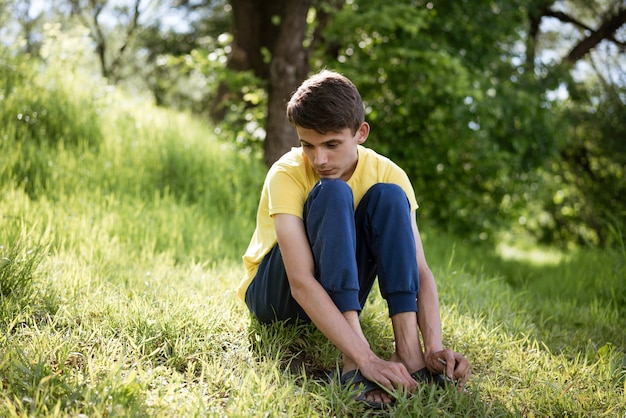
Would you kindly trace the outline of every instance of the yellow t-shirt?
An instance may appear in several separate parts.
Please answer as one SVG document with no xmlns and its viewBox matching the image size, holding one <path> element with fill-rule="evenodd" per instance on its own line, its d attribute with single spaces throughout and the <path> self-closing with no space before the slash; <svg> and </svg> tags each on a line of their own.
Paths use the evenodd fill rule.
<svg viewBox="0 0 626 418">
<path fill-rule="evenodd" d="M 270 169 L 264 182 L 257 214 L 257 221 L 256 228 L 243 258 L 244 265 L 246 269 L 245 274 L 237 290 L 237 294 L 240 299 L 245 300 L 245 294 L 249 285 L 255 276 L 259 265 L 267 253 L 273 248 L 277 241 L 274 225 L 273 215 L 281 213 L 294 215 L 302 218 L 305 202 L 310 192 L 319 179 L 305 155 L 301 147 L 292 149 L 278 160 Z M 406 193 L 410 203 L 411 210 L 417 210 L 417 205 L 414 190 L 406 173 L 388 158 L 380 155 L 374 151 L 359 145 L 357 166 L 352 176 L 347 182 L 353 193 L 355 209 L 364 195 L 372 186 L 378 183 L 391 183 L 399 185 Z"/>
</svg>

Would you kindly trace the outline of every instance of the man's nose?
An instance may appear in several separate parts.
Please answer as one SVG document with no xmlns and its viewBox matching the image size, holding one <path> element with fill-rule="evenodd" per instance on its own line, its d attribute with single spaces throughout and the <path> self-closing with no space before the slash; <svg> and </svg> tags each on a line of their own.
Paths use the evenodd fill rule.
<svg viewBox="0 0 626 418">
<path fill-rule="evenodd" d="M 327 161 L 327 156 L 326 151 L 322 149 L 318 149 L 317 151 L 316 149 L 315 159 L 315 163 L 318 165 L 322 165 L 326 163 Z"/>
</svg>

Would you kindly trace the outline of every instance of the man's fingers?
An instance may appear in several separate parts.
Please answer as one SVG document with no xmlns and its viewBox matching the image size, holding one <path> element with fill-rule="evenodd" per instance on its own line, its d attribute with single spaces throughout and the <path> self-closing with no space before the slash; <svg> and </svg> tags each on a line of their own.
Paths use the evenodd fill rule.
<svg viewBox="0 0 626 418">
<path fill-rule="evenodd" d="M 455 370 L 454 376 L 456 380 L 460 380 L 463 384 L 468 378 L 471 373 L 471 369 L 469 363 L 470 362 L 464 361 L 463 362 L 459 362 Z"/>
<path fill-rule="evenodd" d="M 437 362 L 444 366 L 443 371 L 448 378 L 457 381 L 464 382 L 467 378 L 470 371 L 470 363 L 461 355 L 451 350 L 447 349 L 438 353 Z"/>
<path fill-rule="evenodd" d="M 410 391 L 414 389 L 417 385 L 417 383 L 413 378 L 409 372 L 404 365 L 401 365 L 402 367 L 401 371 L 404 382 L 402 386 Z"/>
<path fill-rule="evenodd" d="M 454 380 L 458 382 L 458 387 L 461 391 L 465 383 L 468 379 L 471 373 L 471 366 L 468 360 L 463 356 L 455 352 L 455 362 L 454 375 Z"/>
<path fill-rule="evenodd" d="M 410 375 L 408 371 L 404 365 L 400 363 L 393 363 L 386 371 L 389 373 L 384 376 L 385 380 L 378 383 L 383 384 L 386 388 L 391 390 L 398 389 L 405 389 L 412 390 L 417 384 Z"/>
<path fill-rule="evenodd" d="M 401 370 L 395 365 L 389 362 L 385 362 L 376 367 L 368 373 L 363 370 L 363 372 L 366 378 L 376 383 L 390 393 L 400 386 L 405 386 L 405 378 Z"/>
<path fill-rule="evenodd" d="M 406 368 L 403 364 L 398 364 L 397 370 L 394 371 L 393 381 L 395 389 L 408 388 L 406 389 L 412 390 L 416 383 L 410 375 Z"/>
<path fill-rule="evenodd" d="M 448 349 L 443 351 L 444 358 L 443 359 L 445 363 L 445 369 L 446 375 L 448 378 L 453 379 L 455 375 L 455 369 L 457 365 L 453 350 Z M 441 357 L 438 358 L 441 359 Z"/>
</svg>

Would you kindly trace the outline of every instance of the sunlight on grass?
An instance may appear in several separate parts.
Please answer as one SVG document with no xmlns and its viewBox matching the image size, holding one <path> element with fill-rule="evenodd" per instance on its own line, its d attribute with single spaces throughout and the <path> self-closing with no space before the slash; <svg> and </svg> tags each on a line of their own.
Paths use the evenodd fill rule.
<svg viewBox="0 0 626 418">
<path fill-rule="evenodd" d="M 497 253 L 505 260 L 509 260 L 520 261 L 537 266 L 550 265 L 558 265 L 563 260 L 565 256 L 562 251 L 546 248 L 528 248 L 524 249 L 517 246 L 517 247 L 504 243 L 500 243 L 497 248 Z"/>
<path fill-rule="evenodd" d="M 240 259 L 250 236 L 265 169 L 261 162 L 239 154 L 216 138 L 204 122 L 126 98 L 92 80 L 77 88 L 78 73 L 68 86 L 58 74 L 35 76 L 27 66 L 16 65 L 20 75 L 1 73 L 6 82 L 20 78 L 34 84 L 21 92 L 29 101 L 7 96 L 0 135 L 0 327 L 0 416 L 371 416 L 328 376 L 340 367 L 339 353 L 314 326 L 261 326 L 253 321 L 233 291 L 244 271 Z M 473 376 L 465 393 L 425 386 L 411 396 L 400 395 L 391 413 L 397 416 L 620 416 L 626 414 L 626 363 L 624 254 L 590 249 L 570 253 L 471 246 L 425 227 L 424 242 L 439 287 L 445 344 L 467 355 L 473 364 Z M 387 357 L 393 352 L 393 337 L 384 301 L 375 290 L 362 314 L 364 330 L 376 352 Z M 68 106 L 81 116 L 51 123 L 42 110 Z M 39 112 L 30 125 L 10 115 L 25 114 L 25 106 Z"/>
</svg>

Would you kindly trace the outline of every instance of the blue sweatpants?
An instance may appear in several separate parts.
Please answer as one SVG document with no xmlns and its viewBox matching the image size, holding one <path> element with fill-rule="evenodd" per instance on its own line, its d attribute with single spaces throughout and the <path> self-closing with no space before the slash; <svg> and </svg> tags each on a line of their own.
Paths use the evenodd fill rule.
<svg viewBox="0 0 626 418">
<path fill-rule="evenodd" d="M 415 241 L 412 233 L 410 204 L 402 188 L 394 184 L 378 183 L 368 190 L 355 211 L 352 190 L 343 180 L 321 179 L 310 193 L 305 204 L 303 216 L 307 235 L 314 259 L 314 276 L 328 293 L 341 312 L 353 310 L 361 311 L 373 286 L 374 280 L 378 277 L 381 294 L 387 302 L 390 316 L 403 312 L 416 312 L 419 283 Z M 279 246 L 277 244 L 260 263 L 257 273 L 246 293 L 246 304 L 253 315 L 262 323 L 270 323 L 274 321 L 309 321 L 308 316 L 292 297 Z"/>
</svg>

